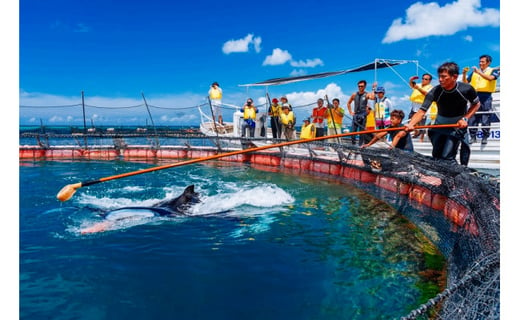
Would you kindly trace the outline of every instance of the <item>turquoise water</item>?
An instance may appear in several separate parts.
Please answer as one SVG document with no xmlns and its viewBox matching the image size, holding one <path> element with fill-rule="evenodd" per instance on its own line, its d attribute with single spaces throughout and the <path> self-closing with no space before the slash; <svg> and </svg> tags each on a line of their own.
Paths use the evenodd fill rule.
<svg viewBox="0 0 520 320">
<path fill-rule="evenodd" d="M 311 176 L 284 174 L 253 169 L 247 165 L 222 164 L 192 165 L 114 180 L 82 188 L 67 202 L 59 202 L 55 195 L 65 185 L 142 169 L 152 164 L 111 161 L 64 162 L 20 162 L 20 318 L 25 319 L 384 319 L 399 318 L 423 302 L 425 279 L 418 275 L 426 269 L 424 247 L 431 248 L 408 222 L 391 207 L 355 187 Z M 169 197 L 178 196 L 188 184 L 194 184 L 202 199 L 201 203 L 193 207 L 188 216 L 175 218 L 150 218 L 113 225 L 105 233 L 81 234 L 82 230 L 102 221 L 99 212 L 126 206 L 146 206 Z M 217 215 L 211 213 L 229 209 L 229 213 Z"/>
</svg>

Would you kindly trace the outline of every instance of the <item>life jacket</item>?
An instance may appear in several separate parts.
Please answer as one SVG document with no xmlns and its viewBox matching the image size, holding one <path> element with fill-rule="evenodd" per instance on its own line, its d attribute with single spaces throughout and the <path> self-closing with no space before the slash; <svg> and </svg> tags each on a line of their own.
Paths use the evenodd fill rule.
<svg viewBox="0 0 520 320">
<path fill-rule="evenodd" d="M 473 72 L 470 83 L 477 92 L 485 92 L 494 93 L 496 89 L 496 79 L 491 81 L 485 79 L 481 76 L 475 72 Z M 484 71 L 484 74 L 489 75 L 494 71 L 493 68 L 489 67 Z"/>
<path fill-rule="evenodd" d="M 357 91 L 354 101 L 355 105 L 354 112 L 356 114 L 361 114 L 365 115 L 366 113 L 366 108 L 368 104 L 367 94 L 368 93 L 364 92 L 361 94 L 358 92 Z"/>
<path fill-rule="evenodd" d="M 390 118 L 390 111 L 388 107 L 386 107 L 385 102 L 386 98 L 387 99 L 386 95 L 383 99 L 375 104 L 375 118 L 379 120 L 389 120 Z"/>
<path fill-rule="evenodd" d="M 302 126 L 300 137 L 302 139 L 306 139 L 315 138 L 316 133 L 315 126 L 313 123 L 310 123 L 310 124 L 306 126 Z"/>
<path fill-rule="evenodd" d="M 284 125 L 294 124 L 295 120 L 294 113 L 291 111 L 290 110 L 288 114 L 286 114 L 282 112 L 280 116 L 281 122 Z"/>
<path fill-rule="evenodd" d="M 272 117 L 279 117 L 281 113 L 281 106 L 278 104 L 272 104 L 270 108 L 270 112 Z"/>
<path fill-rule="evenodd" d="M 415 103 L 422 104 L 424 100 L 425 96 L 417 89 L 413 89 L 413 90 L 410 96 L 410 100 Z M 431 84 L 429 84 L 424 86 L 420 85 L 419 85 L 423 90 L 428 91 L 434 86 Z"/>
<path fill-rule="evenodd" d="M 246 107 L 248 106 L 244 107 L 244 118 L 245 120 L 250 119 L 255 120 L 256 118 L 256 111 L 255 107 Z"/>
<path fill-rule="evenodd" d="M 438 110 L 436 102 L 432 102 L 432 103 L 429 109 L 428 108 L 428 113 L 431 120 L 435 120 L 437 117 Z"/>
<path fill-rule="evenodd" d="M 222 99 L 222 91 L 213 87 L 210 88 L 210 94 L 209 92 L 210 99 L 214 100 L 218 100 Z"/>
<path fill-rule="evenodd" d="M 365 125 L 366 129 L 374 129 L 376 125 L 375 118 L 375 114 L 373 110 L 371 110 L 368 114 L 366 118 L 366 123 Z"/>
</svg>

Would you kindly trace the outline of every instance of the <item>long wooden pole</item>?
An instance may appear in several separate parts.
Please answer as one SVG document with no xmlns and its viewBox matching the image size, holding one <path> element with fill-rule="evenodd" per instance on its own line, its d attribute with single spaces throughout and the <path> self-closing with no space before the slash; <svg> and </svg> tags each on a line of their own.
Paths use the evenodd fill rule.
<svg viewBox="0 0 520 320">
<path fill-rule="evenodd" d="M 345 137 L 351 135 L 373 133 L 405 130 L 405 127 L 398 127 L 375 130 L 368 130 L 355 132 L 351 132 L 340 134 L 307 139 L 294 140 L 241 150 L 234 151 L 200 158 L 192 159 L 175 163 L 159 166 L 111 176 L 89 181 L 75 183 L 67 185 L 61 189 L 57 195 L 57 199 L 63 202 L 69 200 L 79 188 L 88 186 L 108 181 L 127 177 L 171 168 L 197 163 L 217 159 L 226 157 L 275 148 L 298 144 L 335 138 Z M 448 124 L 444 125 L 434 125 L 416 126 L 417 129 L 438 128 L 453 128 L 459 126 L 456 124 Z"/>
</svg>

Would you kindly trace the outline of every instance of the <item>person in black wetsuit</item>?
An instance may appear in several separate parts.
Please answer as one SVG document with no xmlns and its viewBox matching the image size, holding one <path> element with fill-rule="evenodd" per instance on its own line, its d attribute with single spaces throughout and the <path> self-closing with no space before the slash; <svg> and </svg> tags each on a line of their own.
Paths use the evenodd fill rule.
<svg viewBox="0 0 520 320">
<path fill-rule="evenodd" d="M 458 148 L 461 142 L 466 145 L 461 150 L 460 163 L 467 166 L 470 155 L 469 142 L 467 130 L 468 120 L 479 109 L 480 105 L 479 99 L 475 90 L 471 85 L 457 81 L 459 73 L 459 66 L 453 62 L 446 62 L 437 69 L 440 84 L 429 91 L 419 111 L 415 113 L 409 123 L 405 125 L 408 131 L 414 130 L 414 126 L 421 121 L 432 103 L 436 101 L 438 108 L 438 112 L 436 124 L 457 124 L 458 128 L 435 128 L 429 129 L 428 134 L 433 147 L 432 152 L 432 157 L 436 159 L 441 159 L 456 162 L 456 157 Z"/>
</svg>

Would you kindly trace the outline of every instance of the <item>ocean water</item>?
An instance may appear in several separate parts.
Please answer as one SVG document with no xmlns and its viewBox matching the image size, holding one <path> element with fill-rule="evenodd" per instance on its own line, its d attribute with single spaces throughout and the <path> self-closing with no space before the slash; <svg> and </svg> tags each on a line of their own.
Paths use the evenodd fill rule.
<svg viewBox="0 0 520 320">
<path fill-rule="evenodd" d="M 97 179 L 153 166 L 148 163 L 116 161 L 76 161 L 20 162 L 20 239 L 19 310 L 21 319 L 389 319 L 402 317 L 436 293 L 435 280 L 422 277 L 431 266 L 425 257 L 438 256 L 438 252 L 408 220 L 390 206 L 358 188 L 315 176 L 284 174 L 256 169 L 243 164 L 213 163 L 186 166 L 118 179 L 82 188 L 68 201 L 62 203 L 55 198 L 58 191 L 67 184 Z M 103 221 L 99 213 L 126 206 L 148 206 L 158 201 L 177 196 L 192 183 L 203 201 L 191 208 L 187 216 L 171 218 L 141 218 L 110 225 L 107 231 L 87 234 L 81 232 Z M 223 214 L 212 213 L 231 210 Z"/>
</svg>

